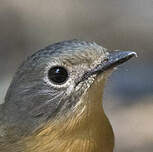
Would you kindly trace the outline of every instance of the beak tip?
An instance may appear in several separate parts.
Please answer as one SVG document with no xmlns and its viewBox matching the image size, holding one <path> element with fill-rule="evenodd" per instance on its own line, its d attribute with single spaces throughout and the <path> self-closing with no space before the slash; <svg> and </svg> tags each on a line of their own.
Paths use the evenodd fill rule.
<svg viewBox="0 0 153 152">
<path fill-rule="evenodd" d="M 116 50 L 114 51 L 113 51 L 115 55 L 114 58 L 123 59 L 129 59 L 133 57 L 138 57 L 136 52 L 132 51 L 124 51 Z"/>
<path fill-rule="evenodd" d="M 109 61 L 106 66 L 107 68 L 106 69 L 109 67 L 116 67 L 116 66 L 121 64 L 127 61 L 131 58 L 135 56 L 136 57 L 137 57 L 137 53 L 133 51 L 128 51 L 114 50 L 116 51 L 112 51 L 109 55 Z"/>
<path fill-rule="evenodd" d="M 132 56 L 138 57 L 137 53 L 133 51 L 127 51 L 129 52 L 128 55 L 129 56 L 134 57 Z"/>
</svg>

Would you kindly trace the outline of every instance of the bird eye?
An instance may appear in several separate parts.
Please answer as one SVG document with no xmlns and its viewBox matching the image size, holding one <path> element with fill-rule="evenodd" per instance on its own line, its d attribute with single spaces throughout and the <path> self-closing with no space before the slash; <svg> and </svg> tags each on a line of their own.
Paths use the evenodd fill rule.
<svg viewBox="0 0 153 152">
<path fill-rule="evenodd" d="M 48 77 L 50 81 L 51 81 L 55 84 L 60 85 L 66 82 L 68 78 L 68 72 L 64 67 L 58 66 L 54 66 L 56 67 L 51 68 L 48 73 Z"/>
</svg>

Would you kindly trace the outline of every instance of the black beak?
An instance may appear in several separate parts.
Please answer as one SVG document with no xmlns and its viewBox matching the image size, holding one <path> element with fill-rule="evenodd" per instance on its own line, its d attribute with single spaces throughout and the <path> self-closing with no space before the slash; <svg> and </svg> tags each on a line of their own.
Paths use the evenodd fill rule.
<svg viewBox="0 0 153 152">
<path fill-rule="evenodd" d="M 135 52 L 129 51 L 111 51 L 113 52 L 109 52 L 109 54 L 107 58 L 106 57 L 106 61 L 102 61 L 102 63 L 95 68 L 95 72 L 97 71 L 102 72 L 106 70 L 117 66 L 118 65 L 119 65 L 127 61 L 134 56 L 138 56 L 137 55 Z"/>
<path fill-rule="evenodd" d="M 127 61 L 134 56 L 138 56 L 137 55 L 135 52 L 129 51 L 111 51 L 113 52 L 109 52 L 109 54 L 105 60 L 104 60 L 98 65 L 93 69 L 89 71 L 84 74 L 81 80 L 82 81 L 86 79 L 92 75 L 95 74 L 99 74 L 107 70 L 117 66 L 118 65 L 119 65 Z"/>
</svg>

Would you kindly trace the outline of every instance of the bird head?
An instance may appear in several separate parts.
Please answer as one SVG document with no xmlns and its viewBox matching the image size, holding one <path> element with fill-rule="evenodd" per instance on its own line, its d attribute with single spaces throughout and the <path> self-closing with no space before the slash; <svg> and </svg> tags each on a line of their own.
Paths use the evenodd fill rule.
<svg viewBox="0 0 153 152">
<path fill-rule="evenodd" d="M 72 40 L 70 41 L 66 41 L 54 44 L 40 50 L 28 58 L 18 69 L 8 90 L 5 100 L 4 106 L 5 116 L 12 124 L 27 125 L 29 130 L 37 128 L 40 125 L 53 120 L 57 120 L 66 119 L 69 115 L 71 116 L 75 113 L 81 115 L 81 113 L 84 109 L 89 107 L 89 105 L 93 105 L 92 108 L 97 107 L 101 107 L 101 100 L 103 89 L 104 83 L 108 75 L 113 68 L 118 65 L 126 61 L 136 54 L 130 51 L 109 51 L 93 42 L 89 42 L 76 40 Z M 98 100 L 96 103 L 95 99 Z"/>
</svg>

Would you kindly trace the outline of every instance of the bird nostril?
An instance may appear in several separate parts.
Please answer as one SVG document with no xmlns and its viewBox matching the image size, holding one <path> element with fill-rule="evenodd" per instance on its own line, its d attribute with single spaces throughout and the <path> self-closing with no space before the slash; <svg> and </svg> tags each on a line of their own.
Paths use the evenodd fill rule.
<svg viewBox="0 0 153 152">
<path fill-rule="evenodd" d="M 106 58 L 102 61 L 104 62 L 108 62 L 108 60 L 110 59 Z"/>
</svg>

